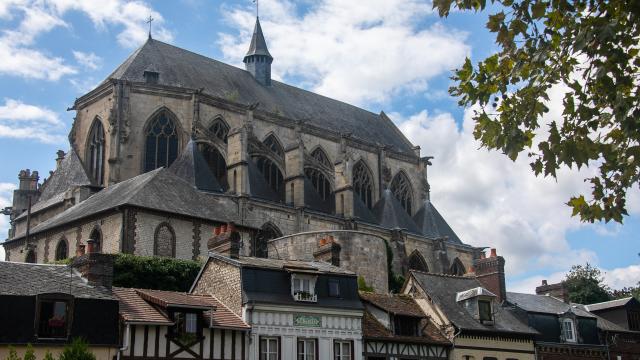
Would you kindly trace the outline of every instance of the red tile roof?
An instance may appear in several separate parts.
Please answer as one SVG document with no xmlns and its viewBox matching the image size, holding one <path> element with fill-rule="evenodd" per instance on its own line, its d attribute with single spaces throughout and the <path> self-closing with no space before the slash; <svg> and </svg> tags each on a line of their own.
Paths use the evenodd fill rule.
<svg viewBox="0 0 640 360">
<path fill-rule="evenodd" d="M 422 336 L 401 336 L 395 335 L 367 311 L 365 311 L 362 322 L 363 336 L 365 340 L 379 340 L 392 342 L 415 343 L 420 343 L 437 344 L 447 346 L 452 344 L 447 339 L 434 324 L 426 319 L 422 319 L 419 326 L 422 330 Z"/>
<path fill-rule="evenodd" d="M 250 326 L 244 322 L 241 318 L 232 311 L 224 304 L 218 300 L 215 296 L 201 296 L 211 302 L 216 308 L 214 312 L 208 311 L 204 312 L 205 319 L 211 322 L 211 327 L 216 328 L 238 329 L 242 330 L 246 329 L 250 329 Z M 199 296 L 197 295 L 191 295 L 194 296 Z"/>
<path fill-rule="evenodd" d="M 203 299 L 199 296 L 195 296 L 181 292 L 144 289 L 136 289 L 136 291 L 140 297 L 147 301 L 164 308 L 171 306 L 199 308 L 205 310 L 214 306 L 211 303 Z"/>
<path fill-rule="evenodd" d="M 125 322 L 134 323 L 172 324 L 173 322 L 141 298 L 135 290 L 137 289 L 112 287 L 113 293 L 119 301 L 119 309 L 120 315 Z"/>
<path fill-rule="evenodd" d="M 385 294 L 366 292 L 360 292 L 359 294 L 362 301 L 370 303 L 379 308 L 393 314 L 400 315 L 425 318 L 425 315 L 410 295 L 396 294 Z"/>
</svg>

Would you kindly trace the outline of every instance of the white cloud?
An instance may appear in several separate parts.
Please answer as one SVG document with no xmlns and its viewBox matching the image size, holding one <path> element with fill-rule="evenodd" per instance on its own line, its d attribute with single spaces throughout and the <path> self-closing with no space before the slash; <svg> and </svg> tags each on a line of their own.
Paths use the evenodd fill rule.
<svg viewBox="0 0 640 360">
<path fill-rule="evenodd" d="M 155 29 L 154 36 L 160 40 L 169 41 L 173 38 L 171 32 L 164 27 L 164 18 L 143 1 L 107 0 L 101 1 L 99 6 L 92 2 L 79 0 L 11 0 L 0 3 L 0 18 L 21 18 L 16 29 L 6 29 L 1 32 L 0 41 L 0 74 L 55 81 L 64 76 L 77 73 L 79 69 L 67 64 L 62 57 L 51 55 L 44 49 L 38 48 L 35 43 L 38 36 L 59 27 L 74 30 L 64 19 L 65 14 L 74 11 L 82 13 L 90 18 L 96 27 L 102 31 L 107 31 L 112 27 L 119 28 L 117 39 L 122 46 L 130 48 L 138 46 L 144 42 L 147 36 L 144 20 L 149 15 L 153 16 Z M 75 59 L 83 66 L 93 69 L 100 65 L 95 54 L 78 53 L 74 52 Z"/>
<path fill-rule="evenodd" d="M 316 92 L 345 101 L 360 104 L 375 102 L 384 104 L 391 95 L 425 91 L 430 79 L 458 66 L 471 51 L 465 41 L 466 35 L 453 29 L 443 27 L 434 16 L 432 25 L 428 26 L 418 22 L 431 14 L 431 4 L 417 0 L 371 1 L 366 3 L 332 0 L 314 3 L 308 11 L 302 14 L 292 1 L 261 1 L 261 23 L 270 51 L 275 57 L 273 68 L 274 78 L 291 78 Z M 226 11 L 227 21 L 240 30 L 239 35 L 219 34 L 219 42 L 226 61 L 240 65 L 248 47 L 256 17 L 250 7 L 236 7 Z"/>
<path fill-rule="evenodd" d="M 0 138 L 31 139 L 46 143 L 58 144 L 66 142 L 63 133 L 65 127 L 63 122 L 56 113 L 46 108 L 41 107 L 24 103 L 18 100 L 10 99 L 5 99 L 4 105 L 0 105 Z"/>
<path fill-rule="evenodd" d="M 80 51 L 73 51 L 73 55 L 77 62 L 83 66 L 91 70 L 95 70 L 100 67 L 102 63 L 102 59 L 93 52 L 89 53 L 84 52 Z"/>
<path fill-rule="evenodd" d="M 11 206 L 11 202 L 13 191 L 16 186 L 11 183 L 0 183 L 0 210 L 6 207 Z M 8 216 L 0 214 L 0 242 L 7 238 L 9 227 L 9 220 Z M 5 255 L 4 248 L 0 246 L 0 261 L 4 261 Z"/>
</svg>

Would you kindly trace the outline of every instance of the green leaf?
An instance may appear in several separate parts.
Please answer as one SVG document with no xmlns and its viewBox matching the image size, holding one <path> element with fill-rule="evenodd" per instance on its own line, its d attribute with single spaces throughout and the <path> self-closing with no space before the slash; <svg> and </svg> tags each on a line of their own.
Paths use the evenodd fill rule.
<svg viewBox="0 0 640 360">
<path fill-rule="evenodd" d="M 545 14 L 547 5 L 544 1 L 538 1 L 531 5 L 531 14 L 534 19 L 538 19 L 542 18 Z"/>
</svg>

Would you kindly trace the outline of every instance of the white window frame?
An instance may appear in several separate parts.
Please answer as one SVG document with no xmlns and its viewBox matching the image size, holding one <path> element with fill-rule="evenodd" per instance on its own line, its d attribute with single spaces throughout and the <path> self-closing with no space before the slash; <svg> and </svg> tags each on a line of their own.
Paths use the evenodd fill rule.
<svg viewBox="0 0 640 360">
<path fill-rule="evenodd" d="M 353 344 L 353 342 L 349 340 L 334 340 L 333 348 L 334 356 L 334 360 L 352 360 Z M 347 354 L 343 353 L 343 345 L 348 345 L 348 349 Z M 337 347 L 335 346 L 338 345 Z M 337 349 L 338 351 L 335 350 Z"/>
<path fill-rule="evenodd" d="M 296 352 L 297 350 L 297 360 L 316 360 L 316 356 L 317 340 L 310 338 L 298 338 L 297 341 Z M 301 353 L 299 345 L 301 343 L 303 344 L 302 349 Z"/>
<path fill-rule="evenodd" d="M 278 337 L 266 336 L 262 336 L 258 338 L 260 342 L 259 347 L 260 351 L 259 358 L 261 360 L 271 360 L 270 355 L 275 355 L 275 359 L 278 360 L 279 358 L 279 354 L 278 352 L 280 339 Z M 275 344 L 273 350 L 270 345 L 272 341 Z M 265 340 L 265 346 L 262 346 L 262 341 Z"/>
<path fill-rule="evenodd" d="M 317 276 L 302 274 L 296 274 L 294 272 L 291 276 L 291 295 L 298 301 L 309 301 L 313 302 L 317 301 L 316 286 Z M 310 295 L 307 297 L 301 297 L 296 294 L 307 292 Z"/>
<path fill-rule="evenodd" d="M 562 319 L 562 323 L 561 329 L 562 327 L 562 334 L 566 342 L 576 342 L 576 337 L 574 320 L 566 318 Z M 569 331 L 566 330 L 569 329 Z"/>
</svg>

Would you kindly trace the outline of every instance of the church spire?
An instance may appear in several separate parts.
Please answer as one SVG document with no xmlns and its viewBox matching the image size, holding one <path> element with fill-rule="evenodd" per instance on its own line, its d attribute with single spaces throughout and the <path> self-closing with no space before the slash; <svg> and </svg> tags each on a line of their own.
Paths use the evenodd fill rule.
<svg viewBox="0 0 640 360">
<path fill-rule="evenodd" d="M 271 85 L 271 64 L 273 59 L 268 50 L 258 17 L 256 17 L 256 21 L 249 49 L 243 60 L 246 70 L 250 72 L 257 81 L 263 85 Z"/>
</svg>

